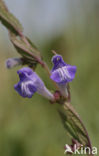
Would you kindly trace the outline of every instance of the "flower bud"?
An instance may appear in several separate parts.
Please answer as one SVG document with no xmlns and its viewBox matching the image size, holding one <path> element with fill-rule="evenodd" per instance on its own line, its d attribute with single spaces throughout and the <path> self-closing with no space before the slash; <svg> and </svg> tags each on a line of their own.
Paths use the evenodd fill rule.
<svg viewBox="0 0 99 156">
<path fill-rule="evenodd" d="M 22 64 L 22 62 L 21 58 L 11 58 L 7 59 L 6 63 L 6 67 L 9 69 L 13 68 L 14 67 Z"/>
</svg>

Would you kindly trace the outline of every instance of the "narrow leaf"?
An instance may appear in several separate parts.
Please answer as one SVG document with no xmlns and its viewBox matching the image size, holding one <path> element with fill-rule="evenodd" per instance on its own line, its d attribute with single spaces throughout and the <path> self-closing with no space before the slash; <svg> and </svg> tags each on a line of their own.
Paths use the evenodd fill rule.
<svg viewBox="0 0 99 156">
<path fill-rule="evenodd" d="M 24 58 L 25 62 L 26 65 L 26 62 L 29 66 L 33 66 L 32 67 L 37 65 L 37 63 L 39 63 L 43 66 L 44 64 L 42 60 L 39 52 L 35 46 L 28 38 L 24 36 L 22 31 L 23 31 L 22 27 L 18 20 L 10 13 L 5 4 L 3 0 L 0 0 L 0 19 L 4 26 L 7 28 L 9 32 L 9 36 L 11 41 L 19 54 Z"/>
<path fill-rule="evenodd" d="M 0 20 L 4 26 L 8 29 L 10 29 L 10 31 L 12 31 L 17 34 L 18 34 L 23 31 L 23 29 L 21 25 L 17 19 L 15 18 L 17 17 L 15 17 L 10 13 L 5 4 L 3 0 L 0 0 Z"/>
<path fill-rule="evenodd" d="M 65 102 L 63 106 L 64 107 L 64 111 L 60 111 L 59 109 L 60 118 L 61 116 L 62 122 L 63 124 L 65 129 L 66 129 L 68 133 L 71 138 L 76 140 L 81 144 L 84 146 L 90 147 L 90 149 L 92 149 L 90 140 L 86 129 L 81 120 L 79 116 L 74 109 L 70 103 Z"/>
<path fill-rule="evenodd" d="M 9 32 L 10 39 L 16 49 L 21 56 L 25 58 L 25 60 L 28 60 L 24 63 L 28 62 L 27 63 L 31 65 L 29 66 L 33 65 L 31 66 L 36 66 L 36 65 L 38 62 L 43 64 L 41 60 L 41 58 L 40 53 L 36 50 L 38 49 L 32 48 L 32 46 L 28 43 L 27 45 L 23 38 L 21 38 L 21 39 L 14 34 L 15 33 Z"/>
</svg>

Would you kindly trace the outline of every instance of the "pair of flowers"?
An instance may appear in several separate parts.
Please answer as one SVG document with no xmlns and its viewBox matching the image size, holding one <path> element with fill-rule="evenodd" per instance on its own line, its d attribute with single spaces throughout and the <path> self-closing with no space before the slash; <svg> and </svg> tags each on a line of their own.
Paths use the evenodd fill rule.
<svg viewBox="0 0 99 156">
<path fill-rule="evenodd" d="M 28 67 L 24 67 L 17 72 L 19 76 L 20 80 L 14 87 L 17 92 L 23 97 L 26 98 L 31 98 L 34 94 L 36 92 L 41 95 L 52 101 L 54 100 L 54 96 L 46 87 L 44 83 L 41 79 L 32 69 Z M 68 93 L 67 92 L 67 83 L 68 83 L 74 79 L 76 71 L 76 66 L 72 66 L 67 64 L 63 61 L 63 59 L 61 55 L 55 55 L 54 57 L 53 55 L 52 61 L 54 66 L 53 67 L 50 78 L 57 83 L 58 86 L 61 93 L 64 97 L 66 97 Z M 11 65 L 11 60 L 9 60 L 7 61 L 7 66 L 10 67 L 11 67 L 14 62 L 14 66 L 15 65 L 15 61 L 17 62 L 17 60 L 14 60 Z"/>
</svg>

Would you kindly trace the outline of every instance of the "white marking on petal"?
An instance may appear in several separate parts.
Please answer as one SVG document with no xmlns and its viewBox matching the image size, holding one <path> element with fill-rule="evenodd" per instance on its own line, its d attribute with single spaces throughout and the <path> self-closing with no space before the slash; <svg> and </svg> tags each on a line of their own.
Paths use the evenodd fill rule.
<svg viewBox="0 0 99 156">
<path fill-rule="evenodd" d="M 62 81 L 66 80 L 67 78 L 70 79 L 71 79 L 71 77 L 66 67 L 63 67 L 58 69 L 54 72 L 58 72 L 61 80 Z"/>
<path fill-rule="evenodd" d="M 71 79 L 71 77 L 66 67 L 62 67 L 62 69 L 64 73 L 65 78 L 67 78 Z"/>
<path fill-rule="evenodd" d="M 61 68 L 58 69 L 58 71 L 62 82 L 64 79 L 64 74 Z"/>
<path fill-rule="evenodd" d="M 26 93 L 27 94 L 28 92 L 28 95 L 31 95 L 31 93 L 28 87 L 28 85 L 31 85 L 29 84 L 33 85 L 33 82 L 31 81 L 25 81 L 27 82 L 22 82 L 21 85 L 21 89 L 23 94 Z"/>
</svg>

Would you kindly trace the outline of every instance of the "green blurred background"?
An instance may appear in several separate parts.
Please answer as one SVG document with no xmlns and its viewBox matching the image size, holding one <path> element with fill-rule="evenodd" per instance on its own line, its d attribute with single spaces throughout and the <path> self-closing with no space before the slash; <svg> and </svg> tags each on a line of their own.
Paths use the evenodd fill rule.
<svg viewBox="0 0 99 156">
<path fill-rule="evenodd" d="M 72 104 L 80 115 L 87 129 L 93 145 L 99 148 L 99 101 L 98 103 L 99 95 L 99 71 L 98 67 L 99 63 L 99 0 L 86 0 L 43 0 L 6 0 L 7 5 L 14 15 L 19 18 L 24 27 L 24 31 L 27 36 L 37 45 L 42 54 L 44 58 L 47 62 L 51 70 L 52 67 L 51 60 L 52 55 L 51 51 L 52 49 L 56 50 L 59 54 L 63 55 L 65 61 L 69 64 L 76 65 L 77 67 L 77 72 L 75 80 L 70 84 L 71 88 Z M 24 99 L 17 94 L 13 89 L 13 85 L 18 82 L 18 77 L 16 72 L 20 67 L 15 68 L 11 70 L 7 70 L 5 67 L 5 63 L 6 59 L 10 57 L 14 57 L 18 56 L 18 55 L 8 38 L 7 30 L 0 24 L 0 156 L 64 156 L 64 145 L 70 141 L 64 128 L 61 122 L 60 116 L 57 111 L 58 105 L 51 105 L 47 100 L 37 94 L 36 93 L 32 99 Z M 38 66 L 37 71 L 44 81 L 47 87 L 51 90 L 53 89 L 53 84 L 48 78 L 45 71 L 42 70 L 40 66 Z"/>
</svg>

